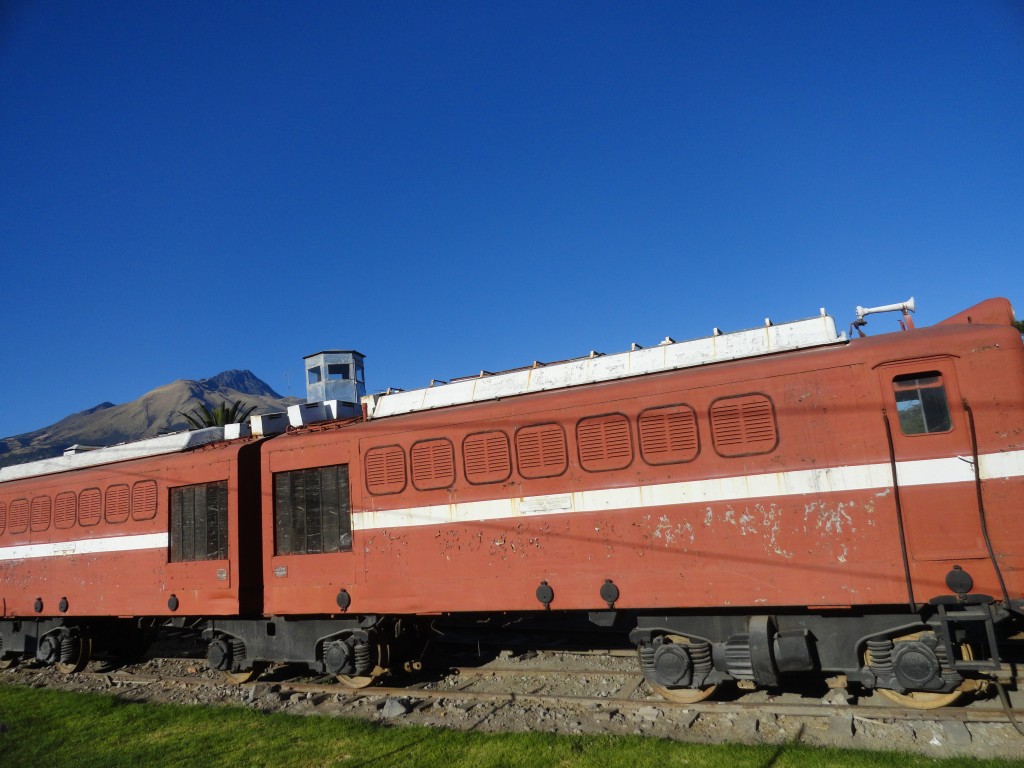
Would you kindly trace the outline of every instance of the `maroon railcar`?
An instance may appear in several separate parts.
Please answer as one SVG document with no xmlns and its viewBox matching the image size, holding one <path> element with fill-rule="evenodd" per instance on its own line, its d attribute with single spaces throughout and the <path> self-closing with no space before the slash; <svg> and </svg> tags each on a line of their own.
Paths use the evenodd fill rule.
<svg viewBox="0 0 1024 768">
<path fill-rule="evenodd" d="M 173 616 L 234 616 L 261 613 L 262 587 L 260 571 L 259 459 L 256 441 L 223 442 L 220 428 L 165 437 L 8 468 L 0 485 L 0 597 L 3 609 L 0 633 L 2 655 L 33 654 L 71 669 L 85 665 L 93 644 L 128 651 L 142 639 L 142 629 Z"/>
<path fill-rule="evenodd" d="M 1024 495 L 1024 349 L 1007 301 L 994 298 L 929 328 L 850 340 L 826 316 L 690 341 L 468 378 L 422 390 L 364 398 L 364 416 L 304 426 L 262 441 L 249 438 L 129 460 L 0 480 L 0 568 L 4 576 L 3 654 L 80 661 L 74 639 L 119 616 L 204 624 L 213 667 L 242 678 L 271 662 L 301 662 L 353 685 L 369 684 L 390 668 L 417 663 L 424 637 L 511 625 L 556 637 L 581 629 L 635 643 L 647 682 L 677 701 L 700 700 L 724 682 L 776 687 L 795 671 L 840 676 L 914 706 L 938 706 L 1005 674 L 1006 637 L 1020 631 L 1024 599 L 1024 529 L 1016 522 Z M 220 526 L 224 498 L 225 549 L 194 532 Z M 93 509 L 99 492 L 102 528 L 83 524 L 82 509 Z M 73 526 L 64 505 L 73 495 L 78 506 Z"/>
<path fill-rule="evenodd" d="M 416 617 L 431 616 L 434 630 L 459 617 L 542 617 L 555 629 L 575 616 L 632 633 L 649 683 L 677 699 L 700 699 L 722 681 L 774 686 L 788 672 L 817 670 L 887 690 L 902 701 L 922 707 L 946 703 L 1001 665 L 999 641 L 1018 621 L 1024 586 L 1024 529 L 1015 522 L 1024 498 L 1024 351 L 1007 301 L 991 300 L 934 327 L 850 341 L 830 331 L 776 351 L 759 347 L 762 334 L 803 332 L 780 325 L 722 342 L 718 359 L 707 359 L 704 341 L 621 360 L 570 361 L 557 374 L 533 369 L 425 390 L 371 400 L 370 418 L 307 427 L 269 441 L 262 452 L 265 623 L 217 623 L 214 634 L 248 648 L 244 663 L 288 659 L 365 683 L 395 658 L 395 641 Z"/>
</svg>

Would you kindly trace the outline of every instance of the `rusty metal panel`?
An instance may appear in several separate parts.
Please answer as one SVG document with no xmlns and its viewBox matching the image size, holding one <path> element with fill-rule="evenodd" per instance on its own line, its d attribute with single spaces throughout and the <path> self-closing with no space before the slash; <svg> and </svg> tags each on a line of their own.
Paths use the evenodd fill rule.
<svg viewBox="0 0 1024 768">
<path fill-rule="evenodd" d="M 31 530 L 34 532 L 41 532 L 49 529 L 51 523 L 52 501 L 49 496 L 37 496 L 32 499 L 31 508 Z"/>
<path fill-rule="evenodd" d="M 638 425 L 641 455 L 646 463 L 654 465 L 689 462 L 695 459 L 699 452 L 700 446 L 696 414 L 690 406 L 682 404 L 647 409 L 638 416 Z"/>
<path fill-rule="evenodd" d="M 430 490 L 450 487 L 455 481 L 454 449 L 450 440 L 443 438 L 420 441 L 414 444 L 410 452 L 411 470 L 413 485 L 418 490 Z"/>
<path fill-rule="evenodd" d="M 153 519 L 156 515 L 157 507 L 157 488 L 155 480 L 138 481 L 132 487 L 131 510 L 132 519 L 137 521 Z"/>
<path fill-rule="evenodd" d="M 581 419 L 577 425 L 577 440 L 581 468 L 590 471 L 606 471 L 626 468 L 632 463 L 633 455 L 632 437 L 628 419 L 623 414 L 611 414 Z"/>
<path fill-rule="evenodd" d="M 509 440 L 505 432 L 491 431 L 478 433 L 467 436 L 463 443 L 463 457 L 467 482 L 474 484 L 485 484 L 503 482 L 508 479 L 511 473 L 511 460 Z"/>
<path fill-rule="evenodd" d="M 760 454 L 772 451 L 778 442 L 778 434 L 772 402 L 765 394 L 750 394 L 741 396 L 720 398 L 712 404 L 710 411 L 712 437 L 716 450 L 721 456 L 730 457 Z"/>
<path fill-rule="evenodd" d="M 406 471 L 404 450 L 399 445 L 390 445 L 370 449 L 366 454 L 365 463 L 366 487 L 370 493 L 377 495 L 400 493 L 406 486 Z"/>
<path fill-rule="evenodd" d="M 84 527 L 96 525 L 99 521 L 101 516 L 101 491 L 97 488 L 86 488 L 79 494 L 78 513 L 78 517 L 79 525 Z"/>
<path fill-rule="evenodd" d="M 68 529 L 74 527 L 77 519 L 77 497 L 75 493 L 71 492 L 63 492 L 58 494 L 55 501 L 54 520 L 56 529 Z"/>
<path fill-rule="evenodd" d="M 522 428 L 516 434 L 517 465 L 520 473 L 524 478 L 534 478 L 553 477 L 563 474 L 567 468 L 567 452 L 565 431 L 558 423 L 547 423 Z"/>
<path fill-rule="evenodd" d="M 110 485 L 106 490 L 104 502 L 104 518 L 107 523 L 118 524 L 125 522 L 129 516 L 129 502 L 130 496 L 129 487 L 125 484 Z"/>
<path fill-rule="evenodd" d="M 10 507 L 10 523 L 9 532 L 13 534 L 23 533 L 28 529 L 29 519 L 29 503 L 27 499 L 18 499 L 11 502 Z"/>
</svg>

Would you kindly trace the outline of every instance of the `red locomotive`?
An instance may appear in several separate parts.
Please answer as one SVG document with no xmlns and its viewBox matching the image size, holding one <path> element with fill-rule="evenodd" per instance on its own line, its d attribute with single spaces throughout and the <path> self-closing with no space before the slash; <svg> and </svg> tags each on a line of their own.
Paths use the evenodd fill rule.
<svg viewBox="0 0 1024 768">
<path fill-rule="evenodd" d="M 1015 521 L 1024 500 L 1024 347 L 1007 300 L 993 298 L 929 328 L 848 340 L 827 316 L 690 341 L 463 379 L 430 388 L 363 398 L 363 415 L 302 426 L 279 435 L 220 440 L 218 431 L 190 433 L 201 447 L 149 441 L 121 448 L 121 455 L 70 457 L 0 470 L 0 659 L 29 655 L 75 670 L 87 661 L 91 643 L 111 643 L 142 622 L 204 625 L 211 665 L 240 680 L 272 662 L 297 662 L 356 686 L 370 683 L 388 669 L 417 660 L 424 628 L 527 624 L 557 633 L 580 623 L 633 641 L 647 682 L 668 698 L 696 702 L 727 681 L 774 688 L 796 671 L 838 676 L 916 707 L 941 706 L 1001 675 L 1007 641 L 1024 623 L 1024 528 Z"/>
</svg>

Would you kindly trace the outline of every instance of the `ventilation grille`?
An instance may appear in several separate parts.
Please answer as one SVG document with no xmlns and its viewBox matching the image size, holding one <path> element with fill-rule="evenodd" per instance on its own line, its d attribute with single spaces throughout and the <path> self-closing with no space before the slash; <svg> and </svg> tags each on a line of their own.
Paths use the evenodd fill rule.
<svg viewBox="0 0 1024 768">
<path fill-rule="evenodd" d="M 40 496 L 32 499 L 31 506 L 31 527 L 32 531 L 37 532 L 48 530 L 51 524 L 52 500 L 49 496 Z"/>
<path fill-rule="evenodd" d="M 18 499 L 10 503 L 9 518 L 10 533 L 15 534 L 23 533 L 28 529 L 29 519 L 29 503 L 27 499 Z"/>
<path fill-rule="evenodd" d="M 4 533 L 6 529 L 7 523 L 7 508 L 4 503 L 0 502 L 0 534 Z"/>
<path fill-rule="evenodd" d="M 723 456 L 739 456 L 771 452 L 777 443 L 777 432 L 773 408 L 770 399 L 763 395 L 747 395 L 720 399 L 713 404 L 711 410 L 711 423 L 713 440 L 718 453 Z"/>
<path fill-rule="evenodd" d="M 521 429 L 516 435 L 516 446 L 519 471 L 524 478 L 537 478 L 561 475 L 567 469 L 567 455 L 565 433 L 558 424 L 542 424 Z"/>
<path fill-rule="evenodd" d="M 699 454 L 699 443 L 696 414 L 687 404 L 648 409 L 639 416 L 639 428 L 641 455 L 648 464 L 659 464 L 678 463 L 692 461 Z"/>
<path fill-rule="evenodd" d="M 605 471 L 626 468 L 632 461 L 633 450 L 629 422 L 621 413 L 582 419 L 577 426 L 577 437 L 581 466 L 587 471 Z"/>
<path fill-rule="evenodd" d="M 131 503 L 131 515 L 133 520 L 148 520 L 156 517 L 157 499 L 157 487 L 155 481 L 139 481 L 132 486 Z"/>
<path fill-rule="evenodd" d="M 365 463 L 366 485 L 369 492 L 375 495 L 400 493 L 404 488 L 406 484 L 405 454 L 400 446 L 395 445 L 370 449 L 366 454 Z"/>
<path fill-rule="evenodd" d="M 455 476 L 454 450 L 451 442 L 446 439 L 432 439 L 415 444 L 411 450 L 410 456 L 413 485 L 419 490 L 425 490 L 447 488 L 454 484 Z"/>
<path fill-rule="evenodd" d="M 463 445 L 466 478 L 471 483 L 479 484 L 501 482 L 507 479 L 511 473 L 511 461 L 508 437 L 502 432 L 493 431 L 471 435 L 466 438 Z"/>
<path fill-rule="evenodd" d="M 101 492 L 96 488 L 91 488 L 82 491 L 79 496 L 79 524 L 82 526 L 91 526 L 95 525 L 99 522 L 101 515 Z"/>
<path fill-rule="evenodd" d="M 54 518 L 56 528 L 61 529 L 67 529 L 73 527 L 77 518 L 77 498 L 75 494 L 71 492 L 62 492 L 56 497 L 55 504 L 55 514 Z"/>
<path fill-rule="evenodd" d="M 105 520 L 109 523 L 116 524 L 125 522 L 128 518 L 129 514 L 129 486 L 120 484 L 118 485 L 113 485 L 107 488 L 105 498 L 104 514 Z"/>
</svg>

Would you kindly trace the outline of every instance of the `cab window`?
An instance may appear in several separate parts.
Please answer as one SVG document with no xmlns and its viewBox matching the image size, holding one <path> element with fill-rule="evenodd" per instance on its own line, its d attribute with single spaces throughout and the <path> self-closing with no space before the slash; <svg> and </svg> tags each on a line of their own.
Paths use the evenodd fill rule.
<svg viewBox="0 0 1024 768">
<path fill-rule="evenodd" d="M 905 435 L 917 435 L 951 431 L 952 425 L 945 385 L 941 373 L 933 371 L 896 377 L 893 381 L 896 404 L 901 431 Z"/>
</svg>

